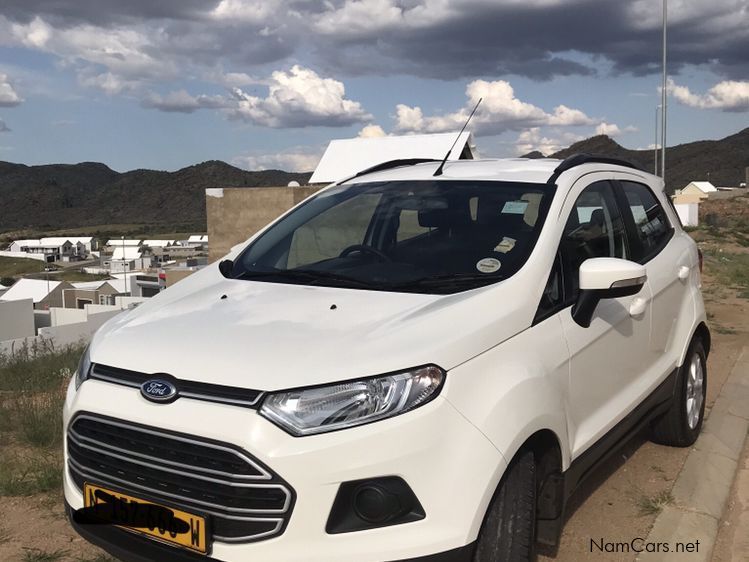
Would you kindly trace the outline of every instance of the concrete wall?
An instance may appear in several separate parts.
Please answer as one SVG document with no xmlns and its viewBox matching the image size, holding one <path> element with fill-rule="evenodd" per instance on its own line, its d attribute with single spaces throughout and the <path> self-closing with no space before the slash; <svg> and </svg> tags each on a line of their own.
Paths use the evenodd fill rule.
<svg viewBox="0 0 749 562">
<path fill-rule="evenodd" d="M 16 252 L 8 251 L 2 250 L 4 251 L 0 251 L 0 256 L 5 257 L 19 258 L 30 259 L 45 262 L 47 258 L 42 254 L 32 254 L 24 252 Z"/>
<path fill-rule="evenodd" d="M 322 187 L 299 187 L 231 188 L 214 188 L 206 190 L 206 208 L 209 243 L 209 261 L 212 262 L 222 257 L 235 245 L 244 241 L 292 207 L 318 191 Z"/>
<path fill-rule="evenodd" d="M 731 199 L 742 196 L 747 194 L 747 191 L 743 189 L 735 189 L 730 191 L 725 191 L 711 192 L 708 197 L 709 200 L 724 200 Z"/>
<path fill-rule="evenodd" d="M 20 300 L 8 301 L 0 301 L 0 341 L 29 337 L 35 335 L 33 300 L 29 298 Z"/>
</svg>

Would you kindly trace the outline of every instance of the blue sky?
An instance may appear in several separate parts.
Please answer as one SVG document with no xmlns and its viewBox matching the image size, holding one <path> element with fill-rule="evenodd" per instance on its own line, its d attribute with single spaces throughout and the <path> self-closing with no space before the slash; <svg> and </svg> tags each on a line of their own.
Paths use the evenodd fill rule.
<svg viewBox="0 0 749 562">
<path fill-rule="evenodd" d="M 471 127 L 483 156 L 515 156 L 531 150 L 553 151 L 603 131 L 628 148 L 648 148 L 654 141 L 654 110 L 659 101 L 660 3 L 649 0 L 278 0 L 129 0 L 5 0 L 0 8 L 0 159 L 29 164 L 100 161 L 119 171 L 140 168 L 173 170 L 210 159 L 220 159 L 247 169 L 276 168 L 298 171 L 311 170 L 330 139 L 358 136 L 458 130 L 479 95 L 485 100 Z M 749 125 L 749 10 L 746 0 L 671 0 L 669 144 L 727 136 Z"/>
</svg>

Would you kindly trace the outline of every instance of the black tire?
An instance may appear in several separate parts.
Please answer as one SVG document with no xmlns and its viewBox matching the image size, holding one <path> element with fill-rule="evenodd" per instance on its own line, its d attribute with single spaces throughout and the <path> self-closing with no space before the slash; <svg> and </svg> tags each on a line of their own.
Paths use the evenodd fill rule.
<svg viewBox="0 0 749 562">
<path fill-rule="evenodd" d="M 651 440 L 656 443 L 669 446 L 686 447 L 693 445 L 699 435 L 703 423 L 706 398 L 707 379 L 706 354 L 703 343 L 700 339 L 696 338 L 691 343 L 683 364 L 679 369 L 675 392 L 668 411 L 653 422 L 651 430 Z M 702 370 L 701 401 L 698 420 L 694 425 L 690 427 L 687 403 L 687 396 L 690 386 L 688 381 L 694 360 L 699 362 Z"/>
<path fill-rule="evenodd" d="M 474 562 L 525 562 L 535 560 L 536 479 L 536 466 L 533 453 L 529 451 L 520 453 L 509 466 L 489 507 L 480 531 L 474 556 Z"/>
</svg>

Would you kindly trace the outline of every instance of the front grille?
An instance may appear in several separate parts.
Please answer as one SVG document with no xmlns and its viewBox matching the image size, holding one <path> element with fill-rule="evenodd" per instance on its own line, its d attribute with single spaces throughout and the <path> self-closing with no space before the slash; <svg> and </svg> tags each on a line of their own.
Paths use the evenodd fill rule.
<svg viewBox="0 0 749 562">
<path fill-rule="evenodd" d="M 67 435 L 69 471 L 77 486 L 82 490 L 84 482 L 98 483 L 143 499 L 210 516 L 214 539 L 226 542 L 247 542 L 268 538 L 282 533 L 290 517 L 294 501 L 294 491 L 282 479 L 247 453 L 230 445 L 87 413 L 79 413 L 69 426 Z"/>
<path fill-rule="evenodd" d="M 257 406 L 263 395 L 261 391 L 194 381 L 178 379 L 169 375 L 143 373 L 100 364 L 94 364 L 90 374 L 91 378 L 117 384 L 139 388 L 145 382 L 153 378 L 165 378 L 176 386 L 178 396 L 207 401 L 253 408 Z"/>
</svg>

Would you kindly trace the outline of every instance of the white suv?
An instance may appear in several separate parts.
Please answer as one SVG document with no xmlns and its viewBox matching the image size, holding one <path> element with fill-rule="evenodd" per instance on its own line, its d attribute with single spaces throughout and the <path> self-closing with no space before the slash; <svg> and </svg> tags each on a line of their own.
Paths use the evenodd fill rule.
<svg viewBox="0 0 749 562">
<path fill-rule="evenodd" d="M 625 439 L 647 425 L 658 443 L 683 447 L 695 442 L 703 421 L 709 336 L 700 289 L 701 260 L 696 245 L 682 229 L 658 178 L 619 161 L 582 155 L 565 160 L 497 160 L 448 162 L 399 161 L 383 164 L 318 192 L 233 251 L 218 265 L 212 265 L 135 309 L 114 318 L 97 332 L 68 391 L 65 407 L 65 499 L 77 532 L 123 560 L 223 560 L 275 562 L 495 561 L 532 559 L 536 542 L 556 544 L 570 493 Z"/>
</svg>

